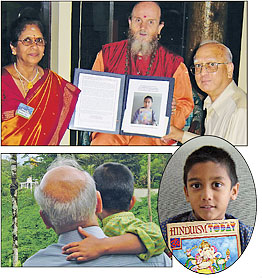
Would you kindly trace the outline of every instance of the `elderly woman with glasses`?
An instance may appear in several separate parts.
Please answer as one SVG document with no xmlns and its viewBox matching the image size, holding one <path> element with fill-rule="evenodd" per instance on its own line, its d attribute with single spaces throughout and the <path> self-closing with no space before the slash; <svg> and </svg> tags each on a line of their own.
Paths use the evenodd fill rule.
<svg viewBox="0 0 262 278">
<path fill-rule="evenodd" d="M 194 57 L 194 65 L 190 67 L 192 74 L 194 74 L 196 82 L 199 88 L 208 95 L 204 101 L 204 108 L 206 111 L 206 116 L 204 124 L 205 128 L 205 132 L 204 135 L 213 135 L 221 137 L 236 145 L 247 145 L 247 95 L 242 89 L 237 86 L 233 79 L 233 74 L 234 66 L 232 60 L 232 54 L 228 47 L 216 41 L 206 41 L 201 43 Z M 162 140 L 174 139 L 183 143 L 196 136 L 195 134 L 172 127 L 169 135 L 165 136 Z"/>
<path fill-rule="evenodd" d="M 43 57 L 46 43 L 44 36 L 44 31 L 43 24 L 38 20 L 20 16 L 13 24 L 11 30 L 11 34 L 10 46 L 12 53 L 15 58 L 15 62 L 4 67 L 2 71 L 2 145 L 58 145 L 60 142 L 66 130 L 72 115 L 80 90 L 50 70 L 40 67 L 39 63 Z"/>
</svg>

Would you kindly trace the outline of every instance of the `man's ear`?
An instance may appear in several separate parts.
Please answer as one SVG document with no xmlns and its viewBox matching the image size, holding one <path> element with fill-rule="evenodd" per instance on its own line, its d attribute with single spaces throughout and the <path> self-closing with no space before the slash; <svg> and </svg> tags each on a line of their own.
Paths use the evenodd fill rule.
<svg viewBox="0 0 262 278">
<path fill-rule="evenodd" d="M 186 186 L 184 186 L 184 192 L 186 199 L 187 202 L 190 202 L 189 197 L 188 190 Z"/>
<path fill-rule="evenodd" d="M 128 17 L 129 28 L 131 28 L 131 16 Z"/>
<path fill-rule="evenodd" d="M 136 201 L 136 198 L 133 194 L 131 201 L 130 202 L 129 209 L 130 211 L 133 207 Z"/>
<path fill-rule="evenodd" d="M 231 200 L 236 200 L 237 196 L 238 196 L 239 188 L 240 184 L 238 183 L 237 183 L 232 187 L 231 192 Z"/>
<path fill-rule="evenodd" d="M 97 214 L 101 213 L 103 209 L 102 200 L 101 195 L 99 191 L 96 191 L 97 198 L 96 213 Z"/>
<path fill-rule="evenodd" d="M 158 34 L 160 34 L 162 29 L 163 29 L 164 25 L 164 23 L 165 22 L 161 21 L 158 28 Z"/>
<path fill-rule="evenodd" d="M 233 78 L 234 65 L 231 61 L 231 63 L 228 63 L 227 66 L 227 74 L 228 78 L 231 78 L 229 79 Z"/>
<path fill-rule="evenodd" d="M 41 217 L 43 221 L 46 226 L 46 230 L 47 229 L 53 228 L 52 224 L 49 219 L 47 215 L 46 215 L 44 211 L 40 210 L 40 212 L 39 212 Z"/>
</svg>

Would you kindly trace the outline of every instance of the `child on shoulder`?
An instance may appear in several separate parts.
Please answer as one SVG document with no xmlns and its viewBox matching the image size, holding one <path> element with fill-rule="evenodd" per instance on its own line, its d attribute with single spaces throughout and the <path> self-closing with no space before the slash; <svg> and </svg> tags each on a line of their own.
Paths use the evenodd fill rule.
<svg viewBox="0 0 262 278">
<path fill-rule="evenodd" d="M 134 179 L 130 170 L 122 164 L 116 163 L 107 163 L 98 167 L 95 171 L 93 177 L 96 183 L 96 188 L 101 194 L 103 206 L 103 210 L 98 216 L 102 223 L 104 233 L 110 238 L 102 239 L 97 239 L 92 237 L 80 228 L 79 232 L 86 237 L 83 241 L 72 243 L 63 247 L 64 253 L 69 254 L 68 259 L 72 259 L 76 258 L 80 261 L 87 260 L 106 254 L 128 253 L 137 254 L 141 260 L 148 260 L 150 257 L 162 254 L 166 247 L 159 226 L 151 222 L 146 223 L 135 217 L 133 213 L 129 211 L 134 205 L 136 200 L 133 194 L 134 190 Z"/>
</svg>

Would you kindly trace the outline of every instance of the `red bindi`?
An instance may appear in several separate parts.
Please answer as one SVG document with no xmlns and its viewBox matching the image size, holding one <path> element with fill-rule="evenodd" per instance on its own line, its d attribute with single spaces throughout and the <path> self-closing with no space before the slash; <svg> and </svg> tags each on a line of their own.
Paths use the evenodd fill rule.
<svg viewBox="0 0 262 278">
<path fill-rule="evenodd" d="M 144 18 L 148 17 L 144 15 Z"/>
</svg>

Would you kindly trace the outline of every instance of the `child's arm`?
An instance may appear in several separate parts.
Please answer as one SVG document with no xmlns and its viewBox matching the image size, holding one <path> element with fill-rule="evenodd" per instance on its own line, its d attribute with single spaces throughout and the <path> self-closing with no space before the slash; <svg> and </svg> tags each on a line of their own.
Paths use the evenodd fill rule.
<svg viewBox="0 0 262 278">
<path fill-rule="evenodd" d="M 137 254 L 142 253 L 146 251 L 144 244 L 140 241 L 139 237 L 133 234 L 129 233 L 120 236 L 116 236 L 108 238 L 104 238 L 100 239 L 88 233 L 80 227 L 78 229 L 79 233 L 83 235 L 85 239 L 79 242 L 73 242 L 67 245 L 62 248 L 64 254 L 71 254 L 67 258 L 67 260 L 77 259 L 79 261 L 85 261 L 95 259 L 103 255 L 110 254 Z"/>
<path fill-rule="evenodd" d="M 166 245 L 162 236 L 159 226 L 152 222 L 147 222 L 145 223 L 138 219 L 136 219 L 132 224 L 130 223 L 127 228 L 126 227 L 125 233 L 131 233 L 137 235 L 143 243 L 146 248 L 146 252 L 142 253 L 138 255 L 141 260 L 147 260 L 151 257 L 153 256 L 162 254 L 166 248 Z M 107 234 L 106 231 L 105 234 Z"/>
<path fill-rule="evenodd" d="M 142 253 L 142 252 L 138 255 L 141 260 L 148 260 L 152 256 L 162 254 L 166 247 L 166 245 L 163 239 L 159 226 L 152 222 L 144 222 L 139 219 L 135 218 L 132 212 L 126 212 L 124 213 L 120 213 L 115 215 L 110 218 L 106 218 L 106 222 L 104 222 L 103 230 L 106 235 L 110 237 L 128 233 L 132 234 L 137 235 L 146 248 L 146 251 Z"/>
</svg>

